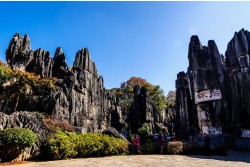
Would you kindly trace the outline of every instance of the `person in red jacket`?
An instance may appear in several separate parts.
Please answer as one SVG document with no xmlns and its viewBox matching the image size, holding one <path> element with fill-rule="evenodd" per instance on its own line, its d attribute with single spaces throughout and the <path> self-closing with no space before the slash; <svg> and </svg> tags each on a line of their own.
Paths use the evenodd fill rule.
<svg viewBox="0 0 250 167">
<path fill-rule="evenodd" d="M 134 138 L 134 140 L 133 144 L 137 153 L 140 153 L 140 139 L 138 135 L 136 134 Z"/>
</svg>

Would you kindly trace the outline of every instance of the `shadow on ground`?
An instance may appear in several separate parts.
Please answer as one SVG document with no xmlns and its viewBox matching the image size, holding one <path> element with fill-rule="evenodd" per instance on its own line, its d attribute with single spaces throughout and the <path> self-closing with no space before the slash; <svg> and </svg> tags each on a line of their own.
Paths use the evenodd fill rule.
<svg viewBox="0 0 250 167">
<path fill-rule="evenodd" d="M 244 152 L 232 151 L 228 151 L 227 154 L 229 155 L 225 156 L 219 156 L 215 155 L 209 156 L 191 155 L 187 157 L 191 157 L 194 158 L 207 159 L 219 160 L 224 161 L 232 161 L 243 162 L 250 163 L 250 152 Z"/>
</svg>

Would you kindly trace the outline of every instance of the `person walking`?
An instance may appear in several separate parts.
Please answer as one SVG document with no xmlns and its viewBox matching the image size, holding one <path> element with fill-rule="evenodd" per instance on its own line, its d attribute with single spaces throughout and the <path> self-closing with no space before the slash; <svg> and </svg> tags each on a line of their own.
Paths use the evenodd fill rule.
<svg viewBox="0 0 250 167">
<path fill-rule="evenodd" d="M 163 150 L 165 145 L 165 143 L 164 139 L 161 134 L 159 137 L 159 139 L 160 153 L 161 154 L 163 154 Z"/>
<path fill-rule="evenodd" d="M 140 153 L 140 139 L 138 135 L 136 134 L 134 138 L 134 140 L 133 144 L 136 151 L 136 153 Z"/>
</svg>

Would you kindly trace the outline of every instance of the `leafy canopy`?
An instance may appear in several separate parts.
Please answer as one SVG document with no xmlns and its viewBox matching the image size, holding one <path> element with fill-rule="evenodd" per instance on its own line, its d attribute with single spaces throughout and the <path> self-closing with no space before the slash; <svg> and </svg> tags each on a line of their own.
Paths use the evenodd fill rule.
<svg viewBox="0 0 250 167">
<path fill-rule="evenodd" d="M 15 85 L 18 89 L 19 92 L 21 92 L 27 89 L 28 88 L 32 88 L 33 91 L 37 94 L 42 94 L 46 93 L 47 94 L 56 89 L 55 84 L 57 79 L 55 78 L 41 78 L 40 76 L 33 73 L 20 71 L 18 70 L 12 70 L 10 66 L 0 61 L 0 90 L 6 89 L 3 87 L 10 85 Z"/>
<path fill-rule="evenodd" d="M 145 80 L 145 79 L 138 77 L 131 77 L 130 79 L 126 81 L 121 83 L 120 88 L 115 88 L 111 89 L 112 92 L 116 94 L 119 98 L 121 107 L 126 111 L 128 111 L 132 105 L 133 99 L 134 93 L 133 95 L 133 90 L 136 85 L 138 85 L 141 87 L 146 87 L 147 91 L 148 89 L 150 103 L 151 103 L 154 109 L 158 112 L 159 112 L 166 109 L 166 98 L 163 91 L 160 87 L 159 85 L 153 85 Z"/>
</svg>

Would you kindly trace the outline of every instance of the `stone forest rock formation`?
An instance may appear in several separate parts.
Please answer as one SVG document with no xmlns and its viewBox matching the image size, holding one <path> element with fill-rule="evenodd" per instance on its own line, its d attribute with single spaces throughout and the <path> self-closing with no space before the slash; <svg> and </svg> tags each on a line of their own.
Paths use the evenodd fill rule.
<svg viewBox="0 0 250 167">
<path fill-rule="evenodd" d="M 242 130 L 250 130 L 250 70 L 249 58 L 250 50 L 250 32 L 243 29 L 236 33 L 228 45 L 225 53 L 225 57 L 219 53 L 216 43 L 212 40 L 208 41 L 208 45 L 203 47 L 200 42 L 198 36 L 192 36 L 190 40 L 188 53 L 189 65 L 187 72 L 181 72 L 177 74 L 176 87 L 176 101 L 177 113 L 176 130 L 181 134 L 188 135 L 192 135 L 201 131 L 212 134 L 231 134 L 235 136 L 241 136 Z"/>
<path fill-rule="evenodd" d="M 172 133 L 172 121 L 173 123 L 172 115 L 171 113 L 173 108 L 169 105 L 166 110 L 158 111 L 154 108 L 150 101 L 150 97 L 149 92 L 146 87 L 142 86 L 136 85 L 133 90 L 133 102 L 131 108 L 127 117 L 126 121 L 130 128 L 128 128 L 133 134 L 138 133 L 138 129 L 144 126 L 148 127 L 148 135 L 152 135 L 159 132 L 167 132 Z M 171 96 L 175 97 L 175 94 L 168 95 L 169 99 L 166 103 L 172 103 L 172 101 Z"/>
<path fill-rule="evenodd" d="M 139 128 L 144 124 L 142 123 L 146 123 L 149 128 L 151 133 L 154 132 L 155 132 L 154 121 L 154 114 L 152 105 L 149 102 L 149 97 L 147 89 L 144 87 L 140 88 L 137 84 L 134 88 L 134 99 L 133 103 L 132 108 L 129 114 L 129 118 L 128 120 L 130 124 L 132 133 L 136 133 Z"/>
<path fill-rule="evenodd" d="M 155 111 L 149 101 L 150 98 L 146 87 L 139 88 L 137 85 L 134 89 L 134 96 L 131 110 L 126 114 L 119 105 L 119 99 L 109 91 L 104 88 L 104 81 L 103 77 L 98 75 L 97 69 L 95 63 L 91 60 L 89 52 L 87 48 L 82 49 L 77 52 L 75 58 L 72 68 L 66 63 L 66 57 L 61 47 L 57 48 L 53 58 L 49 52 L 40 48 L 36 50 L 31 49 L 30 39 L 27 34 L 23 37 L 16 33 L 11 40 L 6 51 L 6 61 L 13 70 L 21 71 L 25 73 L 29 72 L 48 80 L 55 81 L 54 89 L 47 89 L 37 83 L 26 83 L 21 79 L 13 78 L 0 85 L 0 111 L 4 114 L 12 114 L 13 112 L 26 111 L 21 114 L 31 114 L 32 112 L 45 113 L 54 119 L 62 122 L 66 121 L 73 126 L 79 132 L 85 133 L 88 132 L 101 132 L 110 129 L 111 127 L 115 128 L 118 132 L 123 131 L 137 133 L 137 129 L 146 123 L 149 128 L 150 134 L 166 128 L 169 118 L 166 117 L 166 110 L 160 114 Z M 3 129 L 11 126 L 6 126 L 0 125 Z M 0 116 L 0 123 L 5 119 Z M 23 120 L 19 120 L 20 124 L 24 124 Z M 44 131 L 49 130 L 45 128 Z"/>
<path fill-rule="evenodd" d="M 20 91 L 18 87 L 12 85 L 18 81 L 14 80 L 0 85 L 4 87 L 0 93 L 0 111 L 3 113 L 10 114 L 16 111 L 25 111 L 34 112 L 32 111 L 44 112 L 59 120 L 67 120 L 72 125 L 76 127 L 81 127 L 81 132 L 99 132 L 111 126 L 112 122 L 121 123 L 118 125 L 123 126 L 124 122 L 119 105 L 117 106 L 116 97 L 107 91 L 104 87 L 104 82 L 103 77 L 98 75 L 97 69 L 95 63 L 91 60 L 89 52 L 87 48 L 82 49 L 77 52 L 72 69 L 67 65 L 65 55 L 62 50 L 62 48 L 57 48 L 53 58 L 51 56 L 49 52 L 40 48 L 35 51 L 31 50 L 29 38 L 27 34 L 23 37 L 16 33 L 13 37 L 6 52 L 6 59 L 8 63 L 13 70 L 19 70 L 25 72 L 31 72 L 41 76 L 41 78 L 56 79 L 55 90 L 41 93 L 37 90 L 37 87 L 25 87 L 23 91 Z M 117 120 L 112 120 L 111 115 L 118 115 Z M 2 123 L 5 118 L 1 116 L 0 121 Z M 10 127 L 0 124 L 3 128 Z M 20 124 L 25 123 L 20 120 Z"/>
</svg>

